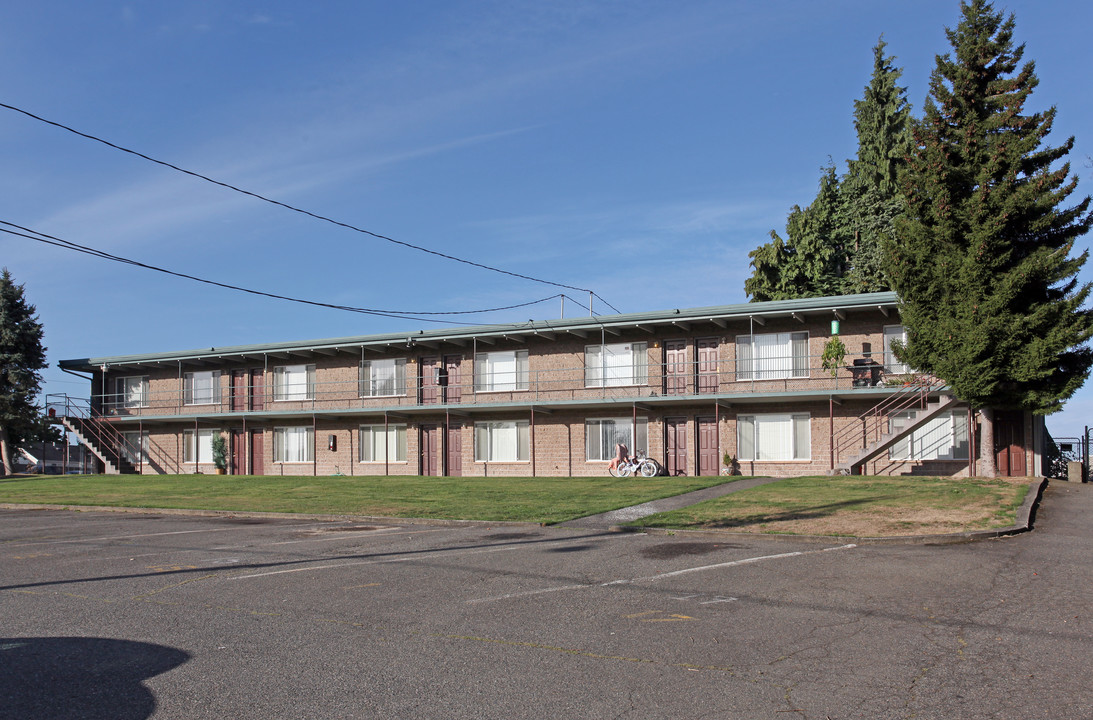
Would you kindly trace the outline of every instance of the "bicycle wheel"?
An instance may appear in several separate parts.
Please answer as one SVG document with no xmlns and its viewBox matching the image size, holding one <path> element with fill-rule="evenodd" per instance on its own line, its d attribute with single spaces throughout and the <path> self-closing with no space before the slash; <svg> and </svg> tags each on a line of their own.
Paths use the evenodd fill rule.
<svg viewBox="0 0 1093 720">
<path fill-rule="evenodd" d="M 659 472 L 659 468 L 655 460 L 647 459 L 640 464 L 639 470 L 642 477 L 651 477 L 656 476 Z"/>
<path fill-rule="evenodd" d="M 609 467 L 609 474 L 613 477 L 623 477 L 620 474 L 620 467 Z"/>
<path fill-rule="evenodd" d="M 625 478 L 626 477 L 630 477 L 632 473 L 632 466 L 628 463 L 620 464 L 617 470 L 617 477 Z"/>
</svg>

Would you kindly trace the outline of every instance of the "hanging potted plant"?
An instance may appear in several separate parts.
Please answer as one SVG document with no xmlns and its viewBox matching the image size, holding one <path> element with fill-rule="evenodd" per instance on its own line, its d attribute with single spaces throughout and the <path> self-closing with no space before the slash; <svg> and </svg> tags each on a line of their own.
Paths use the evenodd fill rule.
<svg viewBox="0 0 1093 720">
<path fill-rule="evenodd" d="M 213 438 L 212 443 L 212 459 L 216 469 L 216 474 L 221 475 L 226 474 L 227 464 L 227 443 L 223 433 L 216 433 Z"/>
<path fill-rule="evenodd" d="M 827 342 L 824 347 L 821 357 L 821 365 L 823 369 L 830 371 L 832 377 L 835 377 L 839 368 L 842 367 L 847 351 L 846 347 L 838 335 L 833 335 Z"/>
</svg>

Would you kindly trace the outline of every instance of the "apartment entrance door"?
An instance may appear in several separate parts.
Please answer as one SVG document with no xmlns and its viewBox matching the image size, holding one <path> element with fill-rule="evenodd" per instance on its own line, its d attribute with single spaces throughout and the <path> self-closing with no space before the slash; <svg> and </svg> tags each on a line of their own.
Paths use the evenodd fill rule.
<svg viewBox="0 0 1093 720">
<path fill-rule="evenodd" d="M 247 435 L 242 429 L 232 429 L 230 432 L 230 450 L 231 454 L 230 463 L 230 473 L 234 475 L 239 475 L 246 474 L 247 470 Z M 234 372 L 233 374 L 233 407 L 234 405 Z"/>
<path fill-rule="evenodd" d="M 462 475 L 462 428 L 459 423 L 447 424 L 445 435 L 445 461 L 446 459 L 445 475 L 453 477 L 457 477 Z"/>
<path fill-rule="evenodd" d="M 664 392 L 668 395 L 679 395 L 686 394 L 688 376 L 686 358 L 686 340 L 670 340 L 664 342 L 665 366 L 665 385 Z"/>
<path fill-rule="evenodd" d="M 666 440 L 665 444 L 666 454 L 666 468 L 669 475 L 674 476 L 687 474 L 687 418 L 665 418 Z"/>
<path fill-rule="evenodd" d="M 1000 476 L 1011 477 L 1019 477 L 1027 474 L 1024 441 L 1024 420 L 1022 411 L 995 411 L 994 432 L 997 470 Z"/>
<path fill-rule="evenodd" d="M 715 418 L 696 418 L 698 445 L 698 467 L 699 475 L 706 476 L 715 476 L 719 474 L 719 456 L 718 430 Z"/>
<path fill-rule="evenodd" d="M 421 425 L 420 430 L 420 474 L 424 476 L 435 476 L 440 475 L 439 456 L 439 442 L 440 434 L 438 425 Z"/>
</svg>

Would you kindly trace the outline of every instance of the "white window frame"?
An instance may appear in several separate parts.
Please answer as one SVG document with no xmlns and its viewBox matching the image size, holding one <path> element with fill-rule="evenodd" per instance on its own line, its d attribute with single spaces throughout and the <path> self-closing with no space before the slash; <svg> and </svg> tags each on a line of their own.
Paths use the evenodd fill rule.
<svg viewBox="0 0 1093 720">
<path fill-rule="evenodd" d="M 476 353 L 474 364 L 474 392 L 500 392 L 525 391 L 529 389 L 529 355 L 527 350 L 509 350 L 492 352 Z"/>
<path fill-rule="evenodd" d="M 361 425 L 359 429 L 359 438 L 358 459 L 359 463 L 404 463 L 408 461 L 407 444 L 407 425 L 400 423 L 386 425 L 381 424 Z M 386 442 L 382 441 L 386 432 Z"/>
<path fill-rule="evenodd" d="M 183 462 L 187 464 L 209 464 L 213 463 L 212 450 L 212 444 L 213 438 L 217 431 L 213 428 L 183 430 L 183 451 L 184 455 Z"/>
<path fill-rule="evenodd" d="M 898 340 L 905 345 L 907 338 L 906 329 L 901 325 L 892 325 L 883 327 L 883 358 L 884 370 L 886 374 L 894 374 L 899 375 L 911 373 L 910 367 L 897 359 L 892 349 L 892 340 Z"/>
<path fill-rule="evenodd" d="M 314 428 L 310 426 L 280 426 L 274 428 L 273 437 L 273 462 L 286 464 L 297 463 L 310 463 L 314 461 L 315 445 Z M 292 440 L 291 448 L 287 441 Z"/>
<path fill-rule="evenodd" d="M 149 383 L 149 376 L 125 376 L 115 378 L 115 406 L 127 408 L 139 408 L 148 407 Z"/>
<path fill-rule="evenodd" d="M 121 431 L 120 434 L 123 441 L 119 450 L 123 457 L 135 466 L 148 462 L 149 431 Z M 139 450 L 133 453 L 132 449 L 136 444 Z"/>
<path fill-rule="evenodd" d="M 185 372 L 183 380 L 184 405 L 207 405 L 220 403 L 220 383 L 221 371 L 215 370 L 212 371 Z"/>
<path fill-rule="evenodd" d="M 753 335 L 736 335 L 736 381 L 743 381 L 800 378 L 808 378 L 810 369 L 809 338 L 809 331 L 776 333 L 757 333 Z"/>
<path fill-rule="evenodd" d="M 923 461 L 936 460 L 967 461 L 969 457 L 968 426 L 966 414 L 953 411 L 945 411 L 894 444 L 889 451 L 889 459 L 895 461 Z M 911 421 L 911 412 L 901 412 L 893 415 L 890 419 L 889 430 L 896 433 L 905 427 Z"/>
<path fill-rule="evenodd" d="M 406 373 L 406 360 L 402 358 L 387 358 L 362 361 L 359 366 L 359 397 L 390 397 L 403 396 L 407 394 Z"/>
<path fill-rule="evenodd" d="M 474 462 L 530 462 L 530 422 L 526 420 L 506 420 L 504 421 L 476 422 L 474 428 Z"/>
<path fill-rule="evenodd" d="M 627 342 L 623 343 L 588 345 L 585 349 L 585 388 L 636 386 L 648 385 L 648 344 L 644 342 Z"/>
<path fill-rule="evenodd" d="M 742 415 L 737 416 L 737 437 L 738 459 L 742 461 L 775 462 L 811 461 L 811 419 L 809 413 L 770 413 Z"/>
<path fill-rule="evenodd" d="M 628 454 L 633 456 L 636 450 L 648 451 L 648 417 L 638 415 L 636 427 L 632 416 L 591 418 L 585 420 L 585 436 L 586 462 L 608 462 L 615 457 L 615 445 L 622 444 L 626 446 Z"/>
<path fill-rule="evenodd" d="M 275 366 L 273 376 L 274 380 L 273 397 L 274 401 L 298 401 L 315 399 L 316 373 L 316 366 L 312 364 L 298 364 L 298 365 Z"/>
</svg>

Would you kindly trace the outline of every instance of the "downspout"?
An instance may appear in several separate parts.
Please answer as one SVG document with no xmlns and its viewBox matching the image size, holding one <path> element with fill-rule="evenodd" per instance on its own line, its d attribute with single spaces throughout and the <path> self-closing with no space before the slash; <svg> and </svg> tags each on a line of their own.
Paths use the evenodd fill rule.
<svg viewBox="0 0 1093 720">
<path fill-rule="evenodd" d="M 139 463 L 138 461 L 139 474 L 143 475 L 144 449 L 144 444 L 143 439 L 144 435 L 143 430 L 143 419 L 138 421 L 138 451 Z M 44 464 L 45 460 L 43 454 L 43 472 L 44 470 Z"/>
<path fill-rule="evenodd" d="M 833 409 L 834 405 L 833 400 L 833 396 L 829 394 L 829 443 L 830 465 L 830 469 L 834 470 L 835 465 L 834 434 L 834 416 Z"/>
<path fill-rule="evenodd" d="M 389 476 L 389 438 L 388 440 L 389 432 L 389 426 L 388 411 L 384 410 L 384 452 L 385 472 L 385 476 Z"/>
<path fill-rule="evenodd" d="M 312 447 L 313 455 L 313 476 L 317 476 L 317 463 L 318 445 L 317 422 L 316 416 L 313 412 L 312 420 L 313 418 L 313 449 Z"/>
<path fill-rule="evenodd" d="M 535 440 L 535 410 L 533 405 L 530 409 L 530 436 L 529 440 L 530 448 L 530 457 L 531 461 L 532 477 L 536 477 L 536 463 Z"/>
</svg>

